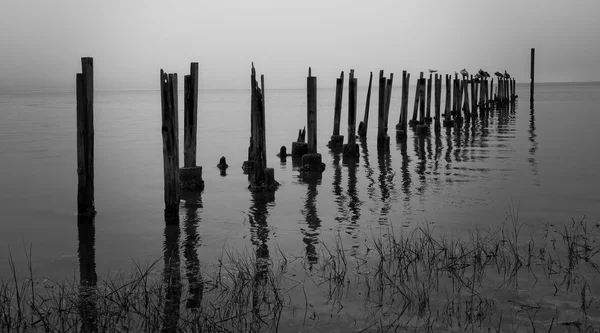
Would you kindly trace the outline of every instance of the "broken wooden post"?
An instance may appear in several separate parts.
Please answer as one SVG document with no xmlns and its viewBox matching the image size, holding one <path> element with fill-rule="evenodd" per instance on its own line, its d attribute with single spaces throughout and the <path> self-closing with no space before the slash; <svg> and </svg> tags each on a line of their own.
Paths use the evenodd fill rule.
<svg viewBox="0 0 600 333">
<path fill-rule="evenodd" d="M 396 139 L 399 140 L 407 138 L 407 127 L 408 123 L 407 114 L 408 100 L 409 88 L 409 84 L 410 74 L 407 74 L 407 70 L 403 70 L 402 75 L 402 87 L 401 106 L 399 120 L 398 124 L 396 126 Z"/>
<path fill-rule="evenodd" d="M 434 81 L 434 117 L 434 128 L 437 133 L 441 128 L 441 124 L 440 120 L 441 116 L 441 75 L 435 74 Z"/>
<path fill-rule="evenodd" d="M 165 219 L 168 223 L 178 221 L 179 203 L 179 174 L 178 131 L 178 105 L 177 74 L 167 74 L 161 69 L 160 73 L 161 87 L 162 127 L 163 149 L 164 173 L 164 183 Z"/>
<path fill-rule="evenodd" d="M 432 75 L 431 73 L 427 82 L 427 99 L 426 110 L 425 121 L 426 123 L 430 123 L 432 122 L 431 111 L 431 101 L 432 81 Z"/>
<path fill-rule="evenodd" d="M 253 176 L 248 187 L 252 192 L 269 191 L 275 191 L 280 184 L 274 178 L 274 169 L 267 168 L 266 145 L 266 127 L 265 104 L 263 90 L 264 92 L 264 75 L 261 75 L 261 87 L 259 87 L 256 78 L 256 72 L 252 63 L 251 76 L 251 110 L 252 124 L 251 135 L 253 140 L 254 154 L 253 165 Z"/>
<path fill-rule="evenodd" d="M 322 161 L 321 154 L 317 153 L 317 78 L 312 75 L 310 66 L 309 66 L 307 81 L 307 131 L 308 135 L 307 139 L 308 143 L 308 153 L 302 156 L 302 163 L 301 172 L 310 172 L 315 171 L 322 172 L 326 166 Z"/>
<path fill-rule="evenodd" d="M 417 81 L 415 95 L 413 112 L 413 116 L 409 123 L 410 126 L 413 127 L 419 124 L 418 117 L 419 100 L 420 96 L 420 81 L 423 77 L 423 72 L 420 72 L 420 77 Z"/>
<path fill-rule="evenodd" d="M 359 123 L 358 130 L 358 135 L 362 138 L 367 138 L 368 123 L 370 104 L 371 91 L 373 74 L 374 73 L 370 72 L 370 75 L 368 87 L 366 99 L 365 112 L 363 122 Z"/>
<path fill-rule="evenodd" d="M 343 157 L 358 157 L 359 155 L 358 145 L 356 143 L 356 133 L 355 129 L 356 125 L 357 97 L 357 80 L 354 76 L 354 70 L 351 68 L 349 78 L 349 88 L 348 111 L 348 143 L 343 146 Z"/>
<path fill-rule="evenodd" d="M 95 207 L 94 190 L 94 132 L 93 117 L 94 95 L 93 58 L 89 57 L 81 58 L 82 69 L 82 73 L 76 74 L 76 93 L 77 105 L 76 109 L 77 129 L 77 166 L 78 182 L 77 205 L 79 215 L 92 216 L 96 213 Z"/>
<path fill-rule="evenodd" d="M 386 135 L 388 135 L 389 113 L 390 108 L 391 104 L 391 99 L 393 84 L 393 73 L 390 73 L 390 76 L 388 80 L 387 78 L 386 85 L 386 100 L 385 104 L 384 123 L 384 131 Z"/>
<path fill-rule="evenodd" d="M 329 143 L 328 144 L 329 148 L 343 148 L 344 135 L 340 135 L 340 123 L 342 106 L 343 92 L 344 77 L 344 73 L 342 70 L 340 78 L 336 79 L 335 103 L 334 108 L 334 125 L 333 134 Z"/>
<path fill-rule="evenodd" d="M 202 178 L 202 166 L 196 166 L 197 129 L 198 90 L 198 62 L 192 62 L 190 72 L 192 74 L 184 76 L 184 167 L 179 169 L 179 181 L 182 189 L 194 191 L 201 191 L 204 187 L 204 182 Z"/>
<path fill-rule="evenodd" d="M 417 134 L 422 135 L 427 135 L 429 132 L 429 127 L 426 122 L 425 118 L 426 114 L 425 112 L 426 106 L 426 98 L 425 94 L 426 86 L 426 79 L 422 78 L 419 81 L 419 91 L 420 97 L 419 95 L 420 110 L 419 114 L 420 116 L 419 123 L 416 127 Z"/>
<path fill-rule="evenodd" d="M 378 126 L 377 147 L 380 148 L 385 147 L 389 142 L 389 136 L 386 135 L 385 129 L 385 111 L 387 86 L 387 79 L 383 75 L 383 71 L 380 71 L 379 86 L 378 111 Z"/>
<path fill-rule="evenodd" d="M 446 93 L 445 104 L 445 114 L 443 123 L 443 127 L 453 127 L 454 125 L 454 121 L 452 120 L 451 111 L 451 82 L 452 78 L 451 75 L 446 75 L 445 80 Z"/>
</svg>

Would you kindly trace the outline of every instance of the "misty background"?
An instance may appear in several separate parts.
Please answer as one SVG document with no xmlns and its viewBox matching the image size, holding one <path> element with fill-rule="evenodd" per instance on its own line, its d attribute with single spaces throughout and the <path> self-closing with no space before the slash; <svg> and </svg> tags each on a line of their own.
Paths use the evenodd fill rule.
<svg viewBox="0 0 600 333">
<path fill-rule="evenodd" d="M 596 81 L 600 76 L 600 46 L 598 35 L 600 28 L 600 1 L 465 1 L 341 1 L 319 0 L 289 1 L 275 0 L 173 1 L 29 1 L 3 0 L 0 6 L 0 90 L 74 90 L 75 74 L 81 70 L 80 57 L 94 57 L 96 90 L 158 89 L 160 68 L 182 75 L 189 73 L 189 62 L 200 62 L 200 89 L 245 89 L 249 87 L 250 65 L 253 61 L 259 74 L 265 74 L 266 88 L 300 88 L 306 85 L 307 68 L 311 65 L 320 87 L 332 87 L 339 72 L 354 68 L 360 85 L 366 85 L 369 71 L 385 70 L 399 74 L 403 70 L 415 73 L 432 68 L 444 73 L 453 73 L 463 68 L 473 72 L 480 68 L 490 72 L 507 70 L 520 83 L 529 82 L 530 48 L 536 47 L 536 82 L 561 82 Z"/>
</svg>

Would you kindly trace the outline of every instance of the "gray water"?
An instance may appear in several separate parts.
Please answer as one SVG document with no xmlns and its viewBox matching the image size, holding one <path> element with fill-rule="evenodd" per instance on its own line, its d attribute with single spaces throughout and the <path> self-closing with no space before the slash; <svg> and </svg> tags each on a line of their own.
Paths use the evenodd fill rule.
<svg viewBox="0 0 600 333">
<path fill-rule="evenodd" d="M 410 133 L 405 145 L 396 145 L 393 135 L 389 153 L 380 155 L 376 148 L 377 107 L 376 86 L 372 97 L 368 139 L 362 146 L 358 163 L 348 165 L 326 147 L 332 130 L 334 89 L 318 89 L 318 148 L 327 167 L 319 180 L 308 182 L 299 180 L 297 166 L 290 157 L 283 163 L 276 155 L 281 145 L 289 147 L 306 121 L 306 90 L 266 90 L 268 167 L 273 167 L 281 187 L 269 198 L 252 195 L 247 189 L 248 179 L 241 169 L 249 144 L 249 90 L 202 90 L 199 95 L 198 164 L 204 167 L 205 189 L 200 197 L 183 199 L 181 213 L 183 237 L 175 237 L 202 262 L 214 262 L 226 247 L 241 250 L 260 245 L 317 261 L 315 247 L 339 234 L 350 249 L 362 246 L 366 240 L 391 227 L 398 232 L 424 224 L 432 225 L 440 234 L 460 236 L 473 229 L 499 225 L 506 220 L 510 205 L 519 206 L 519 219 L 532 234 L 545 222 L 556 223 L 584 217 L 589 221 L 600 222 L 600 195 L 598 191 L 600 163 L 596 127 L 600 122 L 600 83 L 538 84 L 534 111 L 530 110 L 528 85 L 517 85 L 519 100 L 513 113 L 492 112 L 490 116 L 426 138 L 416 138 Z M 33 248 L 32 260 L 38 275 L 72 278 L 78 270 L 78 235 L 76 211 L 76 133 L 74 92 L 0 92 L 0 278 L 9 275 L 9 248 L 20 270 L 25 268 L 24 246 Z M 97 274 L 130 269 L 133 260 L 152 261 L 163 255 L 165 237 L 173 233 L 163 221 L 162 140 L 160 130 L 160 95 L 158 91 L 97 92 L 95 96 L 95 165 L 96 179 L 95 261 Z M 395 86 L 390 115 L 391 129 L 397 123 L 400 106 L 400 86 Z M 230 167 L 223 177 L 216 166 L 221 156 L 226 156 Z M 358 119 L 362 120 L 366 89 L 359 89 Z M 347 94 L 345 90 L 342 133 L 346 133 Z M 412 112 L 413 88 L 408 107 Z"/>
</svg>

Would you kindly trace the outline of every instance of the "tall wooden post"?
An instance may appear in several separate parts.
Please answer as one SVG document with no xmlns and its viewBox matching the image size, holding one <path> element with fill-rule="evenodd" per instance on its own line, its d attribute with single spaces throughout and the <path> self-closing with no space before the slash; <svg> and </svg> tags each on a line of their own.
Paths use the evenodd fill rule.
<svg viewBox="0 0 600 333">
<path fill-rule="evenodd" d="M 432 89 L 432 74 L 430 74 L 429 78 L 427 81 L 427 97 L 426 111 L 425 122 L 428 123 L 432 122 L 431 111 L 431 97 Z"/>
<path fill-rule="evenodd" d="M 426 123 L 425 117 L 426 113 L 426 78 L 419 78 L 419 87 L 418 91 L 420 96 L 419 97 L 419 123 L 416 127 L 416 132 L 420 135 L 425 135 L 429 133 L 429 127 Z"/>
<path fill-rule="evenodd" d="M 402 75 L 402 83 L 401 104 L 399 120 L 398 124 L 396 126 L 396 139 L 398 140 L 403 139 L 407 137 L 407 127 L 408 123 L 407 110 L 408 104 L 409 84 L 410 74 L 408 74 L 406 70 L 403 70 Z"/>
<path fill-rule="evenodd" d="M 476 113 L 475 111 L 471 114 L 469 94 L 468 90 L 469 86 L 468 80 L 464 80 L 463 82 L 464 100 L 463 108 L 465 117 L 468 122 L 471 116 L 475 117 Z"/>
<path fill-rule="evenodd" d="M 390 76 L 388 80 L 387 78 L 386 85 L 386 100 L 385 104 L 384 123 L 384 131 L 386 135 L 387 135 L 389 120 L 389 114 L 391 102 L 391 98 L 393 85 L 393 73 L 390 73 Z"/>
<path fill-rule="evenodd" d="M 164 175 L 164 181 L 165 221 L 178 221 L 179 201 L 179 174 L 178 131 L 177 74 L 167 74 L 161 69 L 160 73 L 161 87 L 162 127 L 163 149 Z"/>
<path fill-rule="evenodd" d="M 420 81 L 423 77 L 423 72 L 420 72 L 420 77 L 417 81 L 415 95 L 414 101 L 413 116 L 409 123 L 410 126 L 413 127 L 419 124 L 418 115 L 419 104 L 420 92 Z"/>
<path fill-rule="evenodd" d="M 344 145 L 343 155 L 347 157 L 357 157 L 359 153 L 358 149 L 358 145 L 356 145 L 356 122 L 357 100 L 357 80 L 354 76 L 354 70 L 351 68 L 349 76 L 349 88 L 348 111 L 348 136 L 347 145 Z"/>
<path fill-rule="evenodd" d="M 386 135 L 385 131 L 386 127 L 385 122 L 385 110 L 387 87 L 387 79 L 383 75 L 383 71 L 379 71 L 379 98 L 378 102 L 377 133 L 377 147 L 380 148 L 385 146 L 386 142 Z"/>
<path fill-rule="evenodd" d="M 344 79 L 344 72 L 342 71 L 340 75 L 340 78 L 336 79 L 335 105 L 334 108 L 334 124 L 333 135 L 340 135 L 340 126 L 342 106 L 343 93 Z"/>
<path fill-rule="evenodd" d="M 317 153 L 317 78 L 311 75 L 311 69 L 309 66 L 309 70 L 307 80 L 307 133 L 308 153 L 313 154 Z"/>
<path fill-rule="evenodd" d="M 446 89 L 445 106 L 445 115 L 443 123 L 443 127 L 453 127 L 454 125 L 454 121 L 452 120 L 451 111 L 451 85 L 452 79 L 451 75 L 446 75 L 445 79 L 446 79 L 445 85 Z"/>
<path fill-rule="evenodd" d="M 534 86 L 535 78 L 534 80 L 535 62 L 535 48 L 531 48 L 531 55 L 530 76 L 530 102 L 531 108 L 533 108 L 534 100 Z"/>
<path fill-rule="evenodd" d="M 328 145 L 331 148 L 341 148 L 343 144 L 344 135 L 340 135 L 340 125 L 342 106 L 343 93 L 344 77 L 344 73 L 342 70 L 340 78 L 336 79 L 335 103 L 334 106 L 334 123 L 333 134 Z"/>
<path fill-rule="evenodd" d="M 434 95 L 434 107 L 435 109 L 434 114 L 435 112 L 434 121 L 434 127 L 436 131 L 440 130 L 441 126 L 440 117 L 441 119 L 441 76 L 438 76 L 438 74 L 435 74 Z"/>
<path fill-rule="evenodd" d="M 373 72 L 370 72 L 369 82 L 368 87 L 366 99 L 365 110 L 363 122 L 362 121 L 359 125 L 358 133 L 360 137 L 365 138 L 367 137 L 369 112 L 370 106 L 371 91 L 372 85 Z"/>
<path fill-rule="evenodd" d="M 184 77 L 184 88 L 185 92 L 184 111 L 184 167 L 192 167 L 196 166 L 197 127 L 198 94 L 198 62 L 191 62 L 191 74 Z"/>
<path fill-rule="evenodd" d="M 82 73 L 76 74 L 76 84 L 77 106 L 76 110 L 77 126 L 77 159 L 78 189 L 77 200 L 78 214 L 88 216 L 92 216 L 96 213 L 95 209 L 94 188 L 94 133 L 93 116 L 94 94 L 93 58 L 86 57 L 81 59 L 82 67 Z"/>
</svg>

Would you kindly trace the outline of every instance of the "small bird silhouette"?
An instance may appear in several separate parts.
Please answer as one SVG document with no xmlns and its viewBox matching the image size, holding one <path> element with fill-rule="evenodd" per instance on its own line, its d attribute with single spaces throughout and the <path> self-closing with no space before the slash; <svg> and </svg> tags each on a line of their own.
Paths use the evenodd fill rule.
<svg viewBox="0 0 600 333">
<path fill-rule="evenodd" d="M 498 78 L 503 78 L 504 76 L 503 74 L 497 71 L 494 73 Z"/>
<path fill-rule="evenodd" d="M 431 73 L 435 73 L 439 71 L 433 69 L 429 69 L 430 74 Z"/>
<path fill-rule="evenodd" d="M 468 71 L 466 69 L 462 69 L 460 72 L 463 77 L 468 77 L 469 75 Z"/>
<path fill-rule="evenodd" d="M 510 78 L 511 77 L 507 72 L 505 69 L 504 77 L 506 78 Z"/>
</svg>

